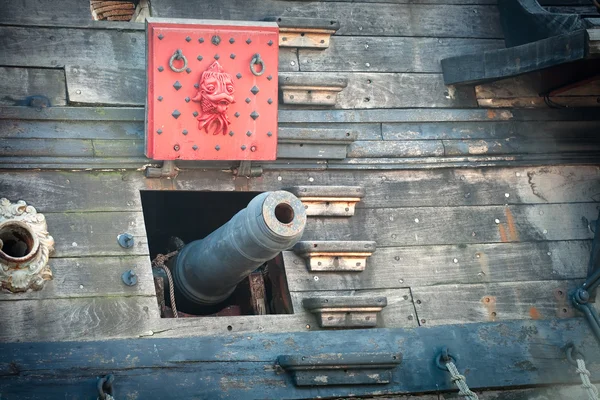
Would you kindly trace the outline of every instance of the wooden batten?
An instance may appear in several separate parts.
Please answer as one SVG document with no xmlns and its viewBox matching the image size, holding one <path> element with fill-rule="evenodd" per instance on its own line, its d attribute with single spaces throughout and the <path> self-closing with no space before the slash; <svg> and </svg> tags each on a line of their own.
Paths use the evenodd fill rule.
<svg viewBox="0 0 600 400">
<path fill-rule="evenodd" d="M 310 105 L 333 106 L 337 104 L 338 93 L 342 91 L 348 84 L 348 79 L 344 77 L 325 77 L 312 75 L 296 74 L 279 74 L 279 87 L 281 91 L 283 104 L 302 105 Z"/>
<path fill-rule="evenodd" d="M 338 20 L 318 18 L 300 18 L 278 17 L 272 17 L 267 19 L 268 20 L 277 22 L 279 26 L 279 47 L 285 47 L 323 49 L 329 48 L 330 38 L 340 27 Z"/>
<path fill-rule="evenodd" d="M 304 308 L 317 316 L 320 327 L 325 328 L 365 328 L 377 326 L 377 317 L 379 313 L 387 304 L 387 297 L 347 296 L 338 296 L 336 297 L 323 297 L 305 298 L 302 302 Z"/>
<path fill-rule="evenodd" d="M 364 196 L 364 188 L 357 186 L 297 186 L 286 189 L 297 196 L 304 204 L 308 216 L 325 216 L 348 217 L 354 216 L 355 206 Z"/>
<path fill-rule="evenodd" d="M 295 245 L 293 249 L 296 254 L 306 260 L 308 270 L 314 272 L 359 272 L 365 270 L 368 256 L 369 258 L 376 249 L 376 243 L 371 241 L 301 241 Z"/>
</svg>

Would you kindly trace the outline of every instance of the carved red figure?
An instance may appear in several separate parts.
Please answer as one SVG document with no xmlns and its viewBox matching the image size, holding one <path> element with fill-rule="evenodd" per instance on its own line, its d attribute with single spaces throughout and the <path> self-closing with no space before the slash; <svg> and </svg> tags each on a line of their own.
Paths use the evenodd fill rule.
<svg viewBox="0 0 600 400">
<path fill-rule="evenodd" d="M 215 135 L 227 133 L 230 122 L 226 114 L 230 104 L 234 103 L 234 99 L 233 95 L 234 91 L 233 80 L 230 74 L 226 73 L 216 60 L 207 70 L 202 73 L 199 83 L 199 88 L 197 94 L 192 100 L 200 103 L 201 107 L 201 112 L 197 119 L 199 121 L 198 128 L 200 130 L 204 129 L 207 134 L 211 132 Z"/>
</svg>

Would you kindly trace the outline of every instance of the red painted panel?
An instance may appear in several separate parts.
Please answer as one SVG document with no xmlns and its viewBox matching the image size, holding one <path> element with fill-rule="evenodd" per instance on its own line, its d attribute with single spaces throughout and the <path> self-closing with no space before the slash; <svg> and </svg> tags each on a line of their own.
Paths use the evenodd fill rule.
<svg viewBox="0 0 600 400">
<path fill-rule="evenodd" d="M 159 160 L 275 160 L 277 148 L 278 70 L 278 28 L 275 24 L 258 26 L 189 24 L 185 23 L 147 22 L 147 90 L 146 157 Z"/>
</svg>

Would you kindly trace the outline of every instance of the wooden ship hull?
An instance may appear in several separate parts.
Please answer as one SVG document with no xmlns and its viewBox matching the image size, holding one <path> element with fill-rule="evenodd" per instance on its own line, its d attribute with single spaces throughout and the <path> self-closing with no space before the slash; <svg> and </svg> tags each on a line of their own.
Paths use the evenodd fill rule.
<svg viewBox="0 0 600 400">
<path fill-rule="evenodd" d="M 593 4 L 583 0 L 355 1 L 245 0 L 189 2 L 184 0 L 1 2 L 0 7 L 0 399 L 295 399 L 316 398 L 457 399 L 588 399 L 600 378 L 600 333 L 594 301 L 599 259 L 600 140 L 599 17 Z M 213 146 L 200 158 L 193 137 L 218 140 L 201 126 L 158 160 L 147 156 L 151 145 L 166 137 L 147 112 L 167 107 L 150 88 L 163 71 L 152 64 L 151 23 L 192 24 L 191 19 L 216 20 L 195 25 L 260 26 L 277 36 L 252 63 L 270 65 L 264 51 L 276 50 L 277 70 L 271 74 L 272 96 L 259 66 L 251 94 L 239 94 L 247 76 L 229 77 L 238 90 L 222 123 L 239 124 L 235 111 L 265 98 L 252 123 L 272 123 L 276 132 L 234 151 L 244 159 L 228 160 L 226 145 Z M 209 57 L 214 73 L 223 73 L 257 43 L 209 34 L 186 41 L 199 50 L 189 57 L 190 73 Z M 203 110 L 201 80 L 182 105 Z M 250 206 L 254 198 L 271 198 L 265 192 L 282 195 L 271 205 Z M 186 85 L 186 67 L 170 69 Z M 259 240 L 269 226 L 281 236 Z M 287 215 L 273 210 L 283 202 L 291 205 Z M 293 233 L 273 228 L 278 223 L 293 227 Z M 286 234 L 289 241 L 273 247 Z"/>
</svg>

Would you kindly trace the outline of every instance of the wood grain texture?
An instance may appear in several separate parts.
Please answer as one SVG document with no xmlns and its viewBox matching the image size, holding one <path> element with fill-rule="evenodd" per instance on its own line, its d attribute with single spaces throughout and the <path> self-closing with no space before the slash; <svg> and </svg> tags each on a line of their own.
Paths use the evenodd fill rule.
<svg viewBox="0 0 600 400">
<path fill-rule="evenodd" d="M 67 104 L 67 98 L 65 82 L 65 75 L 62 70 L 54 69 L 28 68 L 22 68 L 0 67 L 0 75 L 1 79 L 0 90 L 0 105 L 21 106 L 28 106 L 27 98 L 31 96 L 43 96 L 49 99 L 51 106 L 62 106 Z"/>
<path fill-rule="evenodd" d="M 80 81 L 86 79 L 86 73 L 101 73 L 106 70 L 105 78 L 111 75 L 125 81 L 128 73 L 136 73 L 130 77 L 134 80 L 141 78 L 145 82 L 145 32 L 142 24 L 141 29 L 108 29 L 111 26 L 123 25 L 132 28 L 138 24 L 94 23 L 95 29 L 77 29 L 58 26 L 52 27 L 32 27 L 0 26 L 0 48 L 6 49 L 0 56 L 0 65 L 36 67 L 66 67 L 70 69 L 71 78 Z M 296 49 L 280 49 L 279 71 L 298 71 Z"/>
<path fill-rule="evenodd" d="M 500 40 L 486 39 L 447 39 L 439 38 L 377 37 L 333 36 L 330 40 L 330 47 L 324 50 L 317 50 L 301 49 L 298 54 L 301 71 L 313 71 L 318 72 L 327 71 L 372 72 L 429 73 L 442 73 L 440 61 L 445 58 L 462 54 L 480 52 L 504 47 L 504 42 Z"/>
<path fill-rule="evenodd" d="M 6 49 L 0 56 L 0 65 L 11 65 L 37 67 L 65 67 L 65 73 L 62 72 L 64 93 L 64 74 L 70 102 L 80 104 L 144 105 L 146 84 L 145 71 L 145 32 L 137 30 L 79 29 L 59 27 L 49 28 L 0 27 L 0 48 Z M 296 48 L 280 51 L 279 71 L 298 71 Z M 6 86 L 13 82 L 17 85 L 23 85 L 24 78 L 16 76 L 3 82 Z M 66 97 L 63 93 L 62 102 L 57 101 L 55 105 L 64 105 Z M 10 92 L 11 86 L 0 90 Z"/>
<path fill-rule="evenodd" d="M 537 71 L 585 59 L 586 36 L 583 30 L 576 31 L 504 49 L 497 49 L 476 53 L 451 57 L 445 59 L 441 62 L 444 73 L 444 82 L 449 85 L 461 85 L 486 82 L 492 80 L 506 78 Z"/>
<path fill-rule="evenodd" d="M 281 189 L 299 185 L 330 185 L 360 186 L 365 189 L 365 197 L 357 204 L 357 208 L 376 208 L 522 204 L 567 203 L 582 203 L 600 201 L 600 168 L 593 166 L 550 166 L 552 167 L 409 171 L 332 171 L 315 173 L 311 171 L 266 171 L 260 179 L 232 179 L 231 172 L 182 170 L 176 179 L 146 179 L 141 171 L 86 172 L 42 171 L 6 172 L 0 175 L 0 184 L 3 196 L 14 201 L 22 199 L 42 213 L 76 212 L 138 211 L 142 208 L 140 190 L 168 190 L 191 191 L 213 190 L 224 191 L 261 191 Z"/>
<path fill-rule="evenodd" d="M 368 260 L 366 269 L 360 273 L 328 272 L 309 272 L 305 260 L 290 252 L 285 252 L 284 257 L 288 284 L 291 291 L 304 291 L 366 289 L 424 286 L 446 284 L 466 284 L 573 279 L 585 279 L 591 246 L 589 241 L 561 241 L 549 242 L 498 244 L 478 244 L 443 246 L 396 247 L 378 248 Z"/>
<path fill-rule="evenodd" d="M 586 140 L 566 138 L 511 138 L 499 140 L 480 139 L 476 140 L 443 140 L 444 156 L 479 155 L 538 154 L 560 153 L 564 154 L 573 153 L 598 152 L 600 149 L 600 142 L 598 138 L 590 138 Z"/>
<path fill-rule="evenodd" d="M 1 365 L 4 376 L 0 384 L 0 388 L 7 397 L 17 396 L 26 400 L 63 398 L 86 399 L 100 376 L 110 371 L 116 374 L 115 385 L 123 396 L 136 398 L 168 397 L 175 387 L 181 397 L 242 398 L 267 396 L 280 399 L 325 397 L 346 398 L 367 395 L 382 399 L 398 399 L 397 393 L 445 393 L 456 392 L 447 372 L 437 368 L 434 361 L 440 350 L 440 338 L 451 348 L 460 369 L 468 370 L 468 381 L 472 388 L 541 386 L 578 383 L 578 376 L 565 373 L 564 342 L 575 341 L 585 348 L 592 377 L 597 373 L 598 348 L 581 318 L 562 321 L 517 321 L 501 323 L 406 329 L 373 330 L 367 336 L 361 330 L 247 335 L 228 334 L 224 337 L 198 339 L 93 341 L 77 347 L 70 343 L 26 343 L 4 344 L 1 348 L 9 361 Z M 279 355 L 296 355 L 347 354 L 349 347 L 380 355 L 401 352 L 404 364 L 413 368 L 398 367 L 394 370 L 392 382 L 386 386 L 339 386 L 297 388 L 287 374 L 278 373 L 273 364 Z M 58 367 L 52 370 L 47 360 Z"/>
<path fill-rule="evenodd" d="M 321 110 L 279 110 L 278 119 L 280 123 L 304 124 L 317 123 L 345 124 L 350 123 L 362 124 L 371 123 L 413 122 L 461 122 L 486 121 L 599 121 L 600 117 L 596 110 L 582 109 L 534 109 L 530 110 L 514 109 L 507 110 L 475 109 L 393 109 Z M 0 106 L 0 120 L 7 119 L 21 119 L 41 121 L 55 120 L 60 121 L 66 120 L 89 121 L 144 121 L 144 107 L 111 107 L 107 106 L 91 107 L 52 107 L 39 110 L 25 107 Z"/>
<path fill-rule="evenodd" d="M 363 296 L 376 297 L 383 296 L 387 298 L 387 306 L 382 309 L 377 318 L 377 327 L 382 328 L 413 327 L 417 325 L 414 315 L 414 308 L 412 303 L 411 294 L 409 289 L 395 288 L 393 289 L 371 290 L 343 290 L 308 292 L 290 292 L 295 314 L 311 314 L 309 311 L 305 310 L 302 304 L 303 299 L 316 297 L 341 296 Z"/>
<path fill-rule="evenodd" d="M 431 287 L 411 287 L 419 322 L 423 325 L 440 325 L 456 323 L 467 323 L 487 321 L 502 321 L 524 319 L 546 319 L 569 318 L 579 314 L 573 307 L 567 297 L 568 293 L 582 283 L 582 280 L 570 280 L 568 281 L 547 281 L 499 283 L 464 285 L 439 285 Z"/>
<path fill-rule="evenodd" d="M 428 140 L 424 141 L 415 140 L 411 141 L 358 141 L 351 144 L 348 149 L 348 157 L 367 158 L 392 157 L 439 157 L 444 155 L 445 151 L 442 141 L 438 140 Z"/>
<path fill-rule="evenodd" d="M 507 242 L 552 240 L 572 240 L 591 239 L 593 235 L 588 224 L 597 217 L 597 205 L 593 203 L 570 204 L 518 205 L 505 207 L 501 206 L 453 207 L 357 209 L 352 220 L 319 218 L 310 219 L 304 232 L 303 240 L 374 240 L 378 247 L 442 244 L 494 243 Z"/>
<path fill-rule="evenodd" d="M 489 38 L 502 38 L 497 7 L 481 6 L 467 6 L 447 5 L 434 7 L 420 4 L 392 4 L 386 3 L 368 4 L 341 2 L 317 3 L 313 2 L 272 0 L 266 1 L 256 0 L 244 1 L 240 0 L 217 4 L 201 3 L 190 9 L 189 4 L 181 0 L 157 0 L 152 5 L 152 15 L 157 17 L 247 20 L 261 20 L 268 16 L 326 18 L 340 21 L 340 28 L 336 35 L 401 36 L 466 37 Z"/>
<path fill-rule="evenodd" d="M 41 300 L 0 301 L 0 311 L 3 321 L 0 325 L 0 342 L 71 341 L 102 340 L 118 338 L 137 337 L 147 331 L 150 321 L 160 319 L 156 299 L 152 297 L 111 297 Z"/>
<path fill-rule="evenodd" d="M 150 261 L 147 256 L 93 257 L 86 257 L 76 258 L 52 258 L 49 263 L 53 273 L 53 279 L 45 284 L 43 290 L 23 293 L 9 293 L 4 291 L 0 292 L 0 301 L 59 299 L 67 299 L 85 297 L 126 297 L 141 296 L 156 297 Z M 126 286 L 121 279 L 122 274 L 129 270 L 134 270 L 139 278 L 136 286 Z"/>
<path fill-rule="evenodd" d="M 419 123 L 382 123 L 382 132 L 383 140 L 415 140 L 456 139 L 531 139 L 542 140 L 546 138 L 557 140 L 581 139 L 592 140 L 596 137 L 595 133 L 600 129 L 600 122 L 594 121 L 525 121 L 521 122 L 511 121 L 503 121 L 499 122 Z"/>
<path fill-rule="evenodd" d="M 429 108 L 476 107 L 476 102 L 471 88 L 448 88 L 443 83 L 441 75 L 435 74 L 388 73 L 348 73 L 348 86 L 338 94 L 338 100 L 335 107 L 345 109 L 376 108 L 413 108 L 420 107 Z M 329 73 L 311 73 L 306 74 L 317 74 L 325 76 Z"/>
<path fill-rule="evenodd" d="M 148 255 L 147 239 L 142 211 L 129 213 L 123 212 L 93 212 L 81 213 L 75 212 L 45 213 L 49 231 L 55 240 L 55 257 L 64 257 Z M 117 235 L 127 232 L 134 236 L 134 246 L 129 249 L 122 248 L 117 242 Z"/>
</svg>

